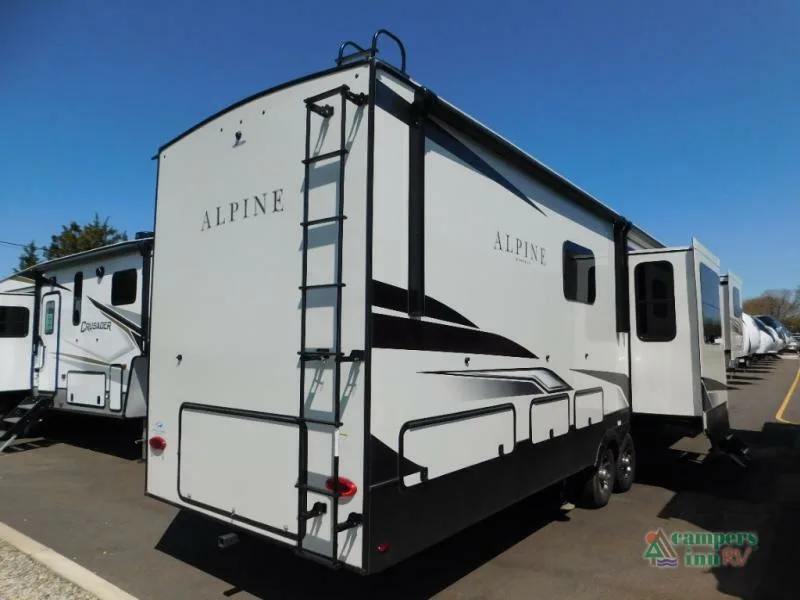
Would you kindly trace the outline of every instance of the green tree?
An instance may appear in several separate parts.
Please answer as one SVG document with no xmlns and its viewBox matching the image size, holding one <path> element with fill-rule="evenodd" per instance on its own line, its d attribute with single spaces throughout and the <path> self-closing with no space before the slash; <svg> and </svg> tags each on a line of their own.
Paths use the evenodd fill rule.
<svg viewBox="0 0 800 600">
<path fill-rule="evenodd" d="M 18 270 L 21 271 L 37 264 L 39 261 L 38 249 L 34 241 L 32 241 L 24 246 L 19 259 Z"/>
<path fill-rule="evenodd" d="M 62 230 L 59 234 L 51 236 L 51 244 L 44 251 L 44 256 L 48 260 L 84 251 L 127 240 L 127 234 L 119 231 L 108 224 L 108 217 L 101 222 L 100 217 L 96 214 L 93 220 L 82 226 L 74 221 L 68 225 L 62 226 Z"/>
</svg>

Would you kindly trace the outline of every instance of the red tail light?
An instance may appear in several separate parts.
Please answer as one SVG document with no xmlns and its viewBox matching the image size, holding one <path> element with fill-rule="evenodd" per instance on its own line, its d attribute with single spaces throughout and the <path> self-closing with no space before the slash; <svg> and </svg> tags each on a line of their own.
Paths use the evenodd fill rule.
<svg viewBox="0 0 800 600">
<path fill-rule="evenodd" d="M 148 443 L 151 448 L 155 450 L 163 450 L 166 448 L 167 444 L 166 440 L 160 436 L 155 436 L 150 438 Z"/>
<path fill-rule="evenodd" d="M 355 495 L 357 488 L 356 484 L 352 481 L 343 477 L 338 477 L 339 488 L 339 492 L 342 497 L 349 497 Z M 334 482 L 333 478 L 329 478 L 326 482 L 326 488 L 334 492 Z"/>
<path fill-rule="evenodd" d="M 386 543 L 379 543 L 377 547 L 377 551 L 381 553 L 387 553 L 390 548 L 390 544 L 385 542 Z"/>
</svg>

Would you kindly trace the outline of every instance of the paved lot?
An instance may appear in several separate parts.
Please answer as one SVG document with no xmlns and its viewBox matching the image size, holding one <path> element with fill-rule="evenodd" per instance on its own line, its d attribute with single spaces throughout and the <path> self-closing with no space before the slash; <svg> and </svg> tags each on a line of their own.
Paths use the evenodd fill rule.
<svg viewBox="0 0 800 600">
<path fill-rule="evenodd" d="M 745 473 L 724 457 L 706 457 L 704 440 L 685 440 L 672 450 L 642 457 L 639 482 L 630 493 L 614 496 L 609 506 L 598 511 L 575 510 L 565 513 L 549 508 L 542 497 L 533 498 L 499 514 L 372 580 L 330 571 L 295 559 L 289 552 L 254 539 L 222 552 L 215 548 L 218 526 L 143 496 L 143 464 L 135 459 L 134 431 L 112 430 L 75 431 L 76 423 L 62 424 L 53 434 L 62 441 L 35 444 L 0 459 L 0 520 L 62 553 L 143 600 L 181 600 L 273 598 L 374 598 L 511 599 L 518 598 L 575 599 L 606 598 L 617 600 L 708 598 L 778 599 L 798 597 L 795 585 L 796 540 L 800 537 L 800 427 L 772 422 L 800 363 L 790 359 L 753 368 L 732 380 L 731 410 L 734 426 L 752 447 L 755 465 Z M 667 530 L 758 531 L 760 545 L 745 567 L 655 569 L 643 560 L 645 534 L 658 526 Z M 782 417 L 800 424 L 800 388 Z"/>
</svg>

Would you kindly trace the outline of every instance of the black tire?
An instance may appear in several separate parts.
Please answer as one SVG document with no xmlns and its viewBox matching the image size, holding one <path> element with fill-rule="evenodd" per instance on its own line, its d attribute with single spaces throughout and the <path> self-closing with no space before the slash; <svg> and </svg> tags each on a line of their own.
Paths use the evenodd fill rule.
<svg viewBox="0 0 800 600">
<path fill-rule="evenodd" d="M 636 467 L 636 453 L 634 444 L 630 433 L 627 433 L 622 440 L 616 462 L 616 471 L 613 492 L 622 493 L 629 491 L 634 483 Z"/>
<path fill-rule="evenodd" d="M 591 470 L 583 485 L 581 497 L 581 504 L 586 508 L 596 509 L 601 508 L 608 504 L 610 498 L 613 490 L 616 477 L 616 463 L 613 451 L 608 447 L 604 445 L 598 454 L 597 463 Z"/>
</svg>

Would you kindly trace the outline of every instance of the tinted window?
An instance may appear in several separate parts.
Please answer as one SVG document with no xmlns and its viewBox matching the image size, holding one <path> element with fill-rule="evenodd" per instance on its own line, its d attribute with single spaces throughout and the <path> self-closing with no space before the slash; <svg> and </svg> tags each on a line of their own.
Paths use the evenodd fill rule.
<svg viewBox="0 0 800 600">
<path fill-rule="evenodd" d="M 45 319 L 44 334 L 47 335 L 53 334 L 54 330 L 55 320 L 55 301 L 51 300 L 46 303 L 45 308 Z"/>
<path fill-rule="evenodd" d="M 595 258 L 592 251 L 572 242 L 566 241 L 563 247 L 563 286 L 566 299 L 583 303 L 593 304 L 596 296 Z"/>
<path fill-rule="evenodd" d="M 79 325 L 81 318 L 81 302 L 82 298 L 83 276 L 83 272 L 77 272 L 74 277 L 73 302 L 73 314 L 72 319 L 73 325 Z"/>
<path fill-rule="evenodd" d="M 19 338 L 26 337 L 29 332 L 29 309 L 24 307 L 11 307 L 0 307 L 0 338 Z"/>
<path fill-rule="evenodd" d="M 721 336 L 721 316 L 719 296 L 720 296 L 720 284 L 719 277 L 714 271 L 704 264 L 700 264 L 700 286 L 702 313 L 704 342 L 708 344 L 718 343 Z"/>
<path fill-rule="evenodd" d="M 136 269 L 127 269 L 129 270 L 118 271 L 113 274 L 112 280 L 111 301 L 112 305 L 126 305 L 135 302 L 137 294 L 137 273 Z"/>
<path fill-rule="evenodd" d="M 740 292 L 738 287 L 733 287 L 733 301 L 734 317 L 741 318 L 743 312 L 741 302 Z"/>
<path fill-rule="evenodd" d="M 666 261 L 659 261 L 637 265 L 634 272 L 634 277 L 637 325 L 637 336 L 644 341 L 669 341 L 675 338 L 676 332 L 675 300 L 674 295 L 674 274 L 672 264 Z"/>
</svg>

